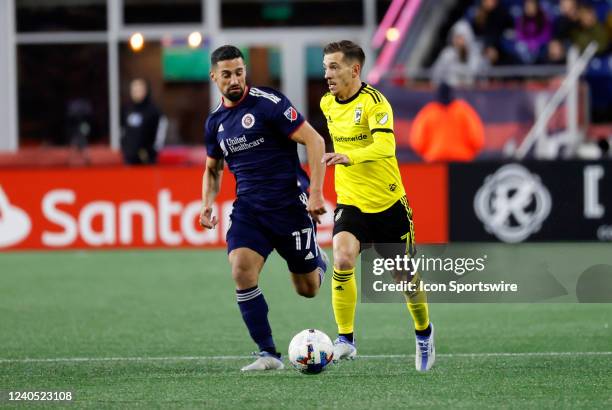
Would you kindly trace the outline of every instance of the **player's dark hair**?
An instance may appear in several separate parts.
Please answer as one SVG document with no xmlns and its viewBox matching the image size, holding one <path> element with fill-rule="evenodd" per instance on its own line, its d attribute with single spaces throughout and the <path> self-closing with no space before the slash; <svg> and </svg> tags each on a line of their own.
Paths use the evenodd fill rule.
<svg viewBox="0 0 612 410">
<path fill-rule="evenodd" d="M 363 68 L 365 60 L 365 54 L 363 50 L 360 46 L 353 42 L 348 40 L 343 40 L 338 42 L 332 42 L 326 45 L 323 51 L 325 55 L 340 52 L 344 53 L 344 59 L 358 61 Z"/>
<path fill-rule="evenodd" d="M 244 61 L 244 57 L 242 53 L 237 47 L 230 45 L 225 45 L 220 47 L 213 51 L 211 55 L 211 65 L 214 66 L 220 61 L 230 60 L 238 58 L 242 58 Z"/>
</svg>

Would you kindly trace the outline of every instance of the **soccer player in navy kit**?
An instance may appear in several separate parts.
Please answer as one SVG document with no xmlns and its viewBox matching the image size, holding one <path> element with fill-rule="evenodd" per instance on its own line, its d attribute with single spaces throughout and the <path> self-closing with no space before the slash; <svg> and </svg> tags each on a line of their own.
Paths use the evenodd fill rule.
<svg viewBox="0 0 612 410">
<path fill-rule="evenodd" d="M 207 156 L 202 189 L 203 202 L 200 220 L 201 227 L 213 229 L 219 220 L 212 213 L 212 207 L 221 183 L 223 168 L 226 161 L 237 182 L 236 197 L 231 216 L 231 225 L 227 235 L 229 261 L 236 286 L 237 301 L 244 321 L 252 338 L 259 348 L 258 358 L 241 371 L 283 369 L 283 364 L 274 343 L 268 317 L 268 306 L 258 285 L 258 278 L 267 257 L 274 248 L 286 261 L 297 293 L 305 297 L 314 297 L 321 285 L 326 267 L 325 257 L 316 240 L 315 224 L 325 211 L 322 190 L 325 168 L 321 161 L 324 151 L 324 140 L 282 94 L 271 88 L 246 86 L 246 69 L 242 53 L 236 47 L 227 45 L 215 50 L 211 56 L 211 79 L 217 86 L 222 95 L 222 101 L 210 114 L 205 125 Z M 311 174 L 310 193 L 309 197 L 298 185 L 299 162 L 296 142 L 306 146 Z"/>
</svg>

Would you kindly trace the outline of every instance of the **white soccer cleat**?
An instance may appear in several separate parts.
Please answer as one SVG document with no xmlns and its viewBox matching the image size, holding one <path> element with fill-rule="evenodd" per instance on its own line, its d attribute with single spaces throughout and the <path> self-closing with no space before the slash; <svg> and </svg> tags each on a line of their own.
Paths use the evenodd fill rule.
<svg viewBox="0 0 612 410">
<path fill-rule="evenodd" d="M 280 370 L 284 369 L 284 364 L 277 356 L 264 351 L 257 353 L 253 354 L 258 357 L 254 362 L 249 365 L 242 367 L 241 370 L 243 372 L 253 371 L 276 370 Z"/>
<path fill-rule="evenodd" d="M 317 245 L 318 251 L 324 264 L 324 268 L 318 267 L 320 282 L 320 287 L 322 286 L 325 280 L 325 274 L 327 269 L 330 265 L 330 261 L 328 256 L 318 244 Z"/>
<path fill-rule="evenodd" d="M 322 258 L 327 267 L 328 266 L 330 266 L 330 260 L 326 252 L 322 249 L 320 245 L 317 244 L 318 250 L 321 255 Z"/>
<path fill-rule="evenodd" d="M 416 343 L 415 366 L 417 371 L 424 372 L 430 370 L 433 365 L 435 361 L 434 325 L 430 324 L 431 328 L 431 332 L 429 336 L 422 336 L 416 335 Z"/>
<path fill-rule="evenodd" d="M 356 356 L 357 350 L 354 341 L 352 344 L 345 336 L 339 336 L 334 342 L 333 357 L 333 361 L 337 362 L 344 359 L 353 360 Z"/>
</svg>

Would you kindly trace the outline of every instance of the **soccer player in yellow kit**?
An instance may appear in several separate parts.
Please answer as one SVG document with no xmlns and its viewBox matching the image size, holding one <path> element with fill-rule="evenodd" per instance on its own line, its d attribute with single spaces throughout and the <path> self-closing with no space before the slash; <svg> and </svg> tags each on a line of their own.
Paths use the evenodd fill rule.
<svg viewBox="0 0 612 410">
<path fill-rule="evenodd" d="M 325 153 L 323 160 L 328 165 L 335 165 L 335 186 L 338 204 L 335 212 L 333 238 L 334 271 L 332 282 L 332 303 L 339 336 L 334 343 L 334 356 L 335 360 L 355 358 L 356 350 L 353 334 L 355 310 L 357 301 L 357 289 L 355 275 L 356 260 L 364 244 L 404 243 L 407 253 L 413 257 L 416 251 L 411 209 L 408 204 L 395 154 L 395 139 L 393 129 L 393 111 L 385 97 L 378 91 L 360 80 L 361 72 L 365 59 L 364 51 L 356 44 L 347 40 L 328 44 L 324 49 L 323 63 L 329 90 L 322 98 L 320 105 L 325 116 L 335 153 Z M 424 292 L 418 291 L 405 295 L 408 309 L 415 323 L 416 343 L 415 365 L 418 371 L 428 371 L 435 361 L 434 328 L 429 319 L 427 300 Z M 420 278 L 417 272 L 412 279 L 415 284 Z"/>
</svg>

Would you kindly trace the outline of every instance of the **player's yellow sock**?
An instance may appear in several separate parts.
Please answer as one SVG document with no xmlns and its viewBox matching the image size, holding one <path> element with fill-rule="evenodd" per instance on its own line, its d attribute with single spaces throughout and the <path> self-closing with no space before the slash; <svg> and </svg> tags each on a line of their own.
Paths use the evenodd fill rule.
<svg viewBox="0 0 612 410">
<path fill-rule="evenodd" d="M 348 270 L 340 270 L 334 269 L 332 280 L 332 303 L 335 319 L 338 326 L 338 334 L 348 334 L 353 332 L 354 324 L 355 311 L 357 299 L 357 291 L 355 275 L 355 268 Z"/>
<path fill-rule="evenodd" d="M 427 329 L 430 323 L 429 316 L 427 298 L 426 292 L 419 289 L 421 278 L 420 274 L 417 272 L 414 276 L 411 282 L 417 284 L 417 290 L 407 295 L 405 295 L 407 300 L 407 307 L 413 319 L 415 328 L 418 331 Z"/>
</svg>

